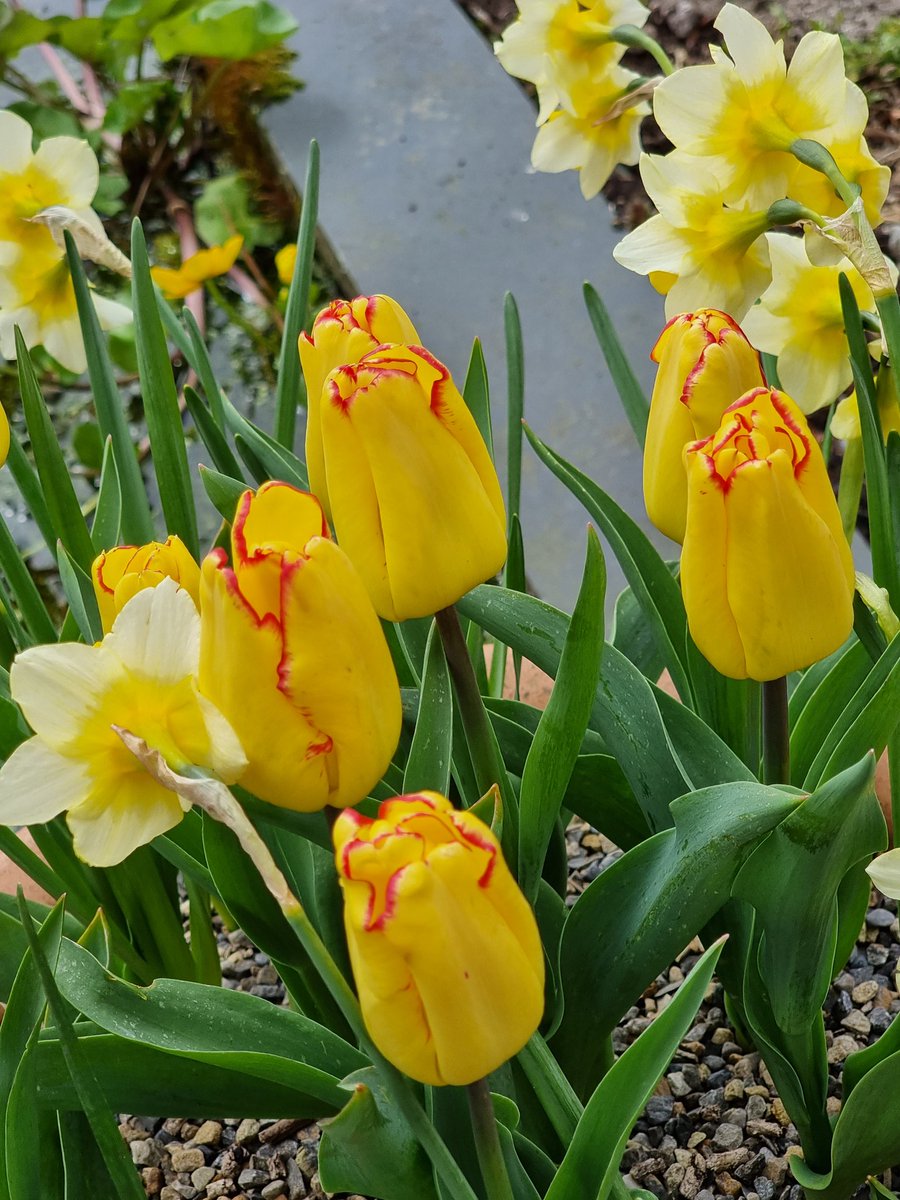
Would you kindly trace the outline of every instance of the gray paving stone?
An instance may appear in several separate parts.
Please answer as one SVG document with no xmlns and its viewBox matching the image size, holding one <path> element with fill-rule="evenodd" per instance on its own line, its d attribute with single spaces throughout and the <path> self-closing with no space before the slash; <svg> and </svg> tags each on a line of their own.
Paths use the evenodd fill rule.
<svg viewBox="0 0 900 1200">
<path fill-rule="evenodd" d="M 296 68 L 306 87 L 267 116 L 267 124 L 296 180 L 303 181 L 310 138 L 317 138 L 322 150 L 321 226 L 361 293 L 390 293 L 408 309 L 424 341 L 462 381 L 473 337 L 482 338 L 498 411 L 505 392 L 502 309 L 504 292 L 512 290 L 521 309 L 526 355 L 526 414 L 538 435 L 598 481 L 647 529 L 641 496 L 639 452 L 604 365 L 582 302 L 581 283 L 589 277 L 608 303 L 640 378 L 649 389 L 653 373 L 647 355 L 664 320 L 662 302 L 645 281 L 614 264 L 610 253 L 618 238 L 602 198 L 585 204 L 574 175 L 539 175 L 528 166 L 535 119 L 531 104 L 495 61 L 489 47 L 451 0 L 346 0 L 339 8 L 328 0 L 285 0 L 301 24 L 292 44 L 301 56 Z M 578 589 L 584 553 L 586 514 L 526 447 L 523 472 L 523 521 L 528 572 L 539 594 L 569 609 Z M 623 585 L 616 564 L 609 562 L 611 596 Z"/>
</svg>

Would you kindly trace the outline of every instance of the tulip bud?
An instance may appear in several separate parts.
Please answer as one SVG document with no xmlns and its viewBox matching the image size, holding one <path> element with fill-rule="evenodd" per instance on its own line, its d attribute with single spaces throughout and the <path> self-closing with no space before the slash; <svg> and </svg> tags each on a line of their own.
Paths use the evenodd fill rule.
<svg viewBox="0 0 900 1200">
<path fill-rule="evenodd" d="M 688 488 L 687 525 L 681 564 L 681 582 L 691 635 L 704 656 L 725 676 L 767 681 L 808 666 L 836 650 L 850 634 L 853 622 L 854 569 L 824 460 L 800 410 L 788 396 L 774 389 L 756 388 L 727 409 L 717 433 L 686 448 Z"/>
<path fill-rule="evenodd" d="M 325 380 L 333 370 L 346 364 L 355 364 L 365 355 L 385 343 L 418 344 L 420 339 L 409 317 L 396 301 L 383 295 L 357 297 L 351 301 L 335 300 L 317 315 L 310 335 L 300 333 L 298 347 L 307 393 L 306 459 L 311 491 L 317 496 L 330 519 L 331 512 L 327 487 L 320 426 L 320 408 Z"/>
<path fill-rule="evenodd" d="M 323 394 L 321 427 L 333 521 L 338 540 L 358 569 L 380 616 L 394 621 L 434 614 L 499 571 L 506 557 L 505 510 L 497 476 L 478 427 L 444 366 L 421 347 L 384 346 L 361 359 L 355 366 L 343 366 L 329 375 Z"/>
<path fill-rule="evenodd" d="M 760 360 L 735 320 L 712 308 L 676 316 L 665 326 L 650 355 L 659 366 L 651 401 L 644 454 L 643 477 L 645 504 L 650 521 L 665 535 L 680 543 L 684 540 L 688 485 L 682 458 L 686 443 L 710 436 L 717 429 L 724 410 L 747 391 L 766 384 Z"/>
<path fill-rule="evenodd" d="M 321 507 L 313 496 L 282 483 L 270 482 L 240 498 L 232 532 L 232 566 L 221 548 L 206 556 L 201 574 L 200 690 L 229 718 L 250 763 L 240 782 L 263 800 L 294 810 L 312 811 L 358 803 L 382 776 L 398 743 L 401 715 L 399 687 L 384 636 L 363 584 L 345 553 L 330 540 Z"/>
<path fill-rule="evenodd" d="M 345 902 L 344 917 L 351 962 L 366 1028 L 381 1053 L 404 1073 L 424 1083 L 466 1085 L 488 1074 L 520 1050 L 538 1026 L 543 1010 L 543 953 L 534 914 L 512 878 L 493 832 L 470 812 L 456 811 L 441 794 L 425 792 L 384 801 L 374 821 L 350 809 L 341 814 L 334 826 L 336 860 Z"/>
<path fill-rule="evenodd" d="M 170 535 L 164 543 L 151 542 L 143 546 L 118 546 L 101 553 L 92 563 L 92 579 L 104 634 L 110 631 L 117 615 L 128 601 L 139 591 L 157 586 L 164 578 L 171 578 L 189 593 L 195 604 L 199 605 L 200 569 L 179 536 Z"/>
</svg>

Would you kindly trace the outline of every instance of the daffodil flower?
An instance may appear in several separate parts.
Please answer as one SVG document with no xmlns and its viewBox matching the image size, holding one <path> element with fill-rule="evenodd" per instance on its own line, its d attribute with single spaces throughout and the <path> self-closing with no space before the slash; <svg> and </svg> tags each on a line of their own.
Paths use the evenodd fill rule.
<svg viewBox="0 0 900 1200">
<path fill-rule="evenodd" d="M 229 783 L 237 780 L 247 763 L 236 735 L 221 713 L 198 692 L 195 681 L 199 658 L 200 619 L 191 596 L 168 578 L 156 587 L 139 592 L 122 610 L 109 634 L 97 645 L 66 643 L 29 648 L 16 657 L 10 672 L 10 690 L 36 735 L 17 748 L 0 770 L 0 821 L 9 824 L 44 823 L 65 811 L 77 854 L 91 865 L 110 866 L 177 824 L 190 805 L 159 783 L 124 744 L 117 730 L 126 730 L 160 754 L 172 770 L 182 772 L 193 764 Z"/>
<path fill-rule="evenodd" d="M 187 258 L 178 269 L 155 267 L 151 269 L 152 278 L 167 299 L 181 299 L 198 290 L 204 282 L 227 273 L 234 265 L 242 249 L 243 239 L 239 234 L 228 239 L 221 245 L 201 250 Z"/>
<path fill-rule="evenodd" d="M 717 308 L 740 322 L 771 281 L 768 246 L 762 236 L 768 225 L 767 212 L 723 205 L 721 183 L 705 163 L 676 152 L 665 156 L 641 155 L 641 178 L 659 212 L 624 238 L 613 250 L 615 260 L 632 271 L 651 276 L 651 282 L 666 294 L 666 318 L 700 308 Z"/>
<path fill-rule="evenodd" d="M 725 40 L 728 51 L 711 46 L 712 64 L 683 68 L 662 82 L 654 94 L 654 115 L 663 131 L 679 151 L 703 158 L 724 185 L 726 202 L 741 202 L 758 210 L 789 194 L 797 163 L 789 149 L 798 137 L 826 143 L 838 128 L 846 138 L 848 109 L 856 118 L 855 138 L 864 133 L 865 116 L 844 74 L 843 50 L 838 36 L 814 30 L 801 39 L 787 67 L 782 42 L 775 42 L 760 21 L 732 3 L 724 5 L 714 24 Z"/>
<path fill-rule="evenodd" d="M 758 305 L 748 313 L 743 322 L 744 331 L 757 348 L 778 357 L 778 371 L 780 382 L 806 414 L 833 402 L 851 383 L 852 377 L 839 290 L 839 275 L 845 273 L 861 310 L 875 311 L 875 303 L 870 288 L 847 258 L 827 266 L 810 263 L 804 240 L 784 233 L 768 233 L 767 237 L 772 267 L 772 282 Z"/>
<path fill-rule="evenodd" d="M 297 243 L 289 243 L 282 247 L 275 255 L 274 259 L 277 276 L 280 283 L 286 287 L 291 283 L 298 250 Z"/>
<path fill-rule="evenodd" d="M 583 85 L 573 89 L 570 97 L 572 109 L 555 111 L 538 131 L 532 150 L 532 166 L 543 172 L 556 173 L 571 169 L 579 170 L 581 191 L 586 200 L 599 192 L 618 163 L 634 166 L 640 155 L 640 124 L 650 110 L 646 101 L 635 97 L 632 104 L 629 95 L 629 86 L 638 76 L 614 66 L 597 83 Z"/>
<path fill-rule="evenodd" d="M 573 0 L 519 0 L 519 17 L 506 31 L 495 47 L 495 53 L 506 71 L 513 76 L 530 81 L 537 86 L 540 108 L 537 124 L 544 124 L 557 106 L 572 108 L 571 92 L 573 85 L 586 84 L 603 87 L 605 73 L 618 63 L 625 51 L 625 46 L 611 40 L 609 34 L 614 27 L 624 24 L 643 26 L 649 11 L 637 0 L 596 0 L 583 4 Z"/>
</svg>

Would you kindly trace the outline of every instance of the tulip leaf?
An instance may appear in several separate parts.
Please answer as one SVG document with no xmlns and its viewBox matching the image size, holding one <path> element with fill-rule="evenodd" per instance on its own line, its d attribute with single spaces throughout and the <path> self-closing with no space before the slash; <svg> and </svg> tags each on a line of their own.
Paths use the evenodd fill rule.
<svg viewBox="0 0 900 1200">
<path fill-rule="evenodd" d="M 18 377 L 24 413 L 42 491 L 57 538 L 64 544 L 72 557 L 84 570 L 89 571 L 94 555 L 86 523 L 79 504 L 58 439 L 41 393 L 32 361 L 19 327 L 15 330 Z"/>
<path fill-rule="evenodd" d="M 822 1005 L 832 977 L 834 943 L 837 935 L 837 895 L 840 884 L 853 865 L 886 847 L 886 828 L 874 790 L 874 757 L 870 755 L 831 779 L 797 805 L 747 859 L 734 882 L 732 894 L 752 904 L 757 913 L 757 929 L 761 937 L 759 966 L 768 991 L 768 1004 L 777 1027 L 789 1035 L 798 1035 L 808 1028 Z"/>
<path fill-rule="evenodd" d="M 504 327 L 507 371 L 507 504 L 509 517 L 520 514 L 522 447 L 522 422 L 524 410 L 524 355 L 522 333 L 518 307 L 512 293 L 506 292 L 504 299 Z"/>
<path fill-rule="evenodd" d="M 629 1133 L 671 1060 L 680 1042 L 693 1022 L 713 973 L 722 945 L 720 941 L 710 947 L 698 961 L 672 1001 L 613 1065 L 595 1089 L 583 1113 L 558 1171 L 544 1200 L 605 1200 L 610 1195 Z"/>
<path fill-rule="evenodd" d="M 383 1087 L 375 1070 L 367 1067 L 349 1076 L 341 1085 L 353 1094 L 336 1117 L 323 1124 L 318 1166 L 322 1187 L 329 1192 L 360 1192 L 379 1200 L 438 1200 L 429 1160 Z"/>
<path fill-rule="evenodd" d="M 151 277 L 144 234 L 137 219 L 132 227 L 131 255 L 133 271 L 132 288 L 138 368 L 155 473 L 167 531 L 181 537 L 194 559 L 200 559 L 196 517 L 181 416 L 156 294 Z"/>
<path fill-rule="evenodd" d="M 298 457 L 243 417 L 223 394 L 223 409 L 226 424 L 236 438 L 240 437 L 264 470 L 264 479 L 273 479 L 288 483 L 302 490 L 308 490 L 308 481 L 305 466 Z"/>
<path fill-rule="evenodd" d="M 791 695 L 789 703 L 789 716 L 791 728 L 790 752 L 792 780 L 799 786 L 806 776 L 825 736 L 840 716 L 849 696 L 853 695 L 864 681 L 872 666 L 868 653 L 856 639 L 851 639 L 827 659 L 815 664 L 806 671 Z"/>
<path fill-rule="evenodd" d="M 652 682 L 658 680 L 666 666 L 652 630 L 644 616 L 639 602 L 631 586 L 626 586 L 616 599 L 613 616 L 613 624 L 609 639 L 613 645 L 639 669 L 644 676 Z M 667 564 L 671 570 L 678 564 Z"/>
<path fill-rule="evenodd" d="M 364 1056 L 340 1037 L 306 1017 L 246 993 L 179 980 L 158 979 L 148 988 L 139 988 L 111 976 L 87 951 L 65 938 L 61 944 L 57 977 L 60 989 L 68 1001 L 104 1031 L 182 1058 L 245 1073 L 252 1078 L 273 1082 L 311 1098 L 316 1112 L 339 1110 L 344 1100 L 338 1081 L 344 1075 L 367 1064 Z"/>
<path fill-rule="evenodd" d="M 247 489 L 247 484 L 229 476 L 201 465 L 199 469 L 201 481 L 211 502 L 225 521 L 230 525 L 233 521 L 238 502 L 241 496 Z"/>
<path fill-rule="evenodd" d="M 297 249 L 287 300 L 277 374 L 275 430 L 277 442 L 292 452 L 294 446 L 297 407 L 305 398 L 305 387 L 298 356 L 297 347 L 299 335 L 307 327 L 309 315 L 308 308 L 317 229 L 319 186 L 319 145 L 312 139 L 309 148 L 309 155 L 302 194 L 302 206 L 297 238 Z"/>
<path fill-rule="evenodd" d="M 582 504 L 598 525 L 607 539 L 657 640 L 660 652 L 677 691 L 685 703 L 691 703 L 693 696 L 692 686 L 683 657 L 687 639 L 687 620 L 679 586 L 665 562 L 636 523 L 591 479 L 549 448 L 526 426 L 526 435 L 540 458 Z"/>
<path fill-rule="evenodd" d="M 65 232 L 68 263 L 71 273 L 87 362 L 87 369 L 102 439 L 111 438 L 118 470 L 122 497 L 122 534 L 127 542 L 140 545 L 154 539 L 154 527 L 141 470 L 95 307 L 91 298 L 83 264 L 70 234 Z"/>
<path fill-rule="evenodd" d="M 121 541 L 122 497 L 118 468 L 116 462 L 112 439 L 107 438 L 104 446 L 98 498 L 91 530 L 91 539 L 96 553 L 119 545 Z"/>
<path fill-rule="evenodd" d="M 246 1110 L 277 1116 L 319 1116 L 327 1107 L 337 1107 L 299 1085 L 246 1071 L 240 1061 L 229 1067 L 225 1052 L 216 1063 L 192 1058 L 188 1068 L 182 1055 L 170 1053 L 152 1045 L 99 1031 L 92 1022 L 78 1038 L 83 1052 L 111 1108 L 121 1111 L 164 1112 L 200 1112 L 211 1118 L 231 1116 L 236 1096 Z M 79 1108 L 78 1097 L 64 1064 L 58 1039 L 43 1038 L 37 1048 L 37 1091 L 39 1104 L 66 1111 Z"/>
<path fill-rule="evenodd" d="M 239 464 L 222 431 L 216 423 L 211 413 L 193 388 L 185 385 L 184 394 L 186 406 L 205 446 L 211 456 L 216 469 L 227 477 L 243 483 L 243 474 Z"/>
<path fill-rule="evenodd" d="M 60 540 L 57 559 L 61 583 L 68 602 L 70 611 L 85 642 L 90 645 L 103 637 L 102 624 L 91 579 L 69 555 Z"/>
<path fill-rule="evenodd" d="M 453 731 L 453 708 L 450 678 L 442 643 L 436 624 L 432 623 L 426 647 L 417 719 L 403 778 L 403 793 L 407 795 L 427 788 L 446 795 L 449 787 Z"/>
<path fill-rule="evenodd" d="M 64 1191 L 59 1168 L 59 1151 L 52 1114 L 42 1113 L 36 1101 L 35 1047 L 33 1042 L 24 1051 L 17 1067 L 6 1105 L 0 1112 L 4 1118 L 5 1134 L 5 1173 L 0 1189 L 1 1200 L 63 1200 Z M 35 1157 L 34 1147 L 41 1147 L 41 1153 Z"/>
<path fill-rule="evenodd" d="M 484 356 L 480 339 L 476 338 L 473 344 L 462 393 L 466 404 L 473 416 L 490 455 L 493 459 L 493 443 L 489 383 Z"/>
<path fill-rule="evenodd" d="M 621 344 L 605 305 L 595 288 L 589 282 L 583 285 L 584 298 L 593 329 L 603 352 L 610 374 L 619 394 L 625 413 L 640 446 L 644 447 L 649 411 L 649 404 Z"/>
<path fill-rule="evenodd" d="M 584 575 L 566 637 L 553 690 L 537 729 L 523 769 L 519 802 L 520 809 L 518 879 L 521 888 L 529 902 L 534 903 L 552 828 L 557 818 L 588 723 L 597 687 L 604 642 L 603 618 L 606 578 L 604 558 L 596 533 L 589 527 Z"/>
<path fill-rule="evenodd" d="M 860 759 L 870 748 L 880 755 L 900 720 L 900 635 L 893 638 L 878 661 L 872 665 L 859 687 L 845 703 L 841 712 L 824 737 L 804 780 L 803 787 L 812 791 L 823 782 Z"/>
</svg>

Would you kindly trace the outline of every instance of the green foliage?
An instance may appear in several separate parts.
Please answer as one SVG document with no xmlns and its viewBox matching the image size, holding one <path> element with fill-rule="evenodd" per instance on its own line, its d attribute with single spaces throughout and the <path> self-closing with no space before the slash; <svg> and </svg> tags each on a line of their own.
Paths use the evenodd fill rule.
<svg viewBox="0 0 900 1200">
<path fill-rule="evenodd" d="M 195 224 L 199 235 L 208 245 L 220 245 L 238 233 L 242 236 L 248 250 L 261 246 L 271 246 L 277 242 L 281 233 L 280 227 L 261 216 L 255 209 L 250 186 L 245 178 L 238 174 L 218 175 L 205 184 L 194 206 Z"/>
</svg>

